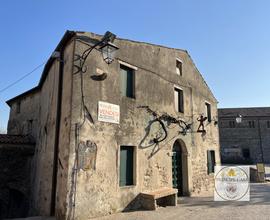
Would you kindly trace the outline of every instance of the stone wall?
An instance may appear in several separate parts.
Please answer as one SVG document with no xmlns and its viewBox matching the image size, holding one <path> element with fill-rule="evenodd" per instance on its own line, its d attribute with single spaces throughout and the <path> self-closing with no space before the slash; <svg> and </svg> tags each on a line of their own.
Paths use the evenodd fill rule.
<svg viewBox="0 0 270 220">
<path fill-rule="evenodd" d="M 220 138 L 222 160 L 225 162 L 244 163 L 253 163 L 262 162 L 262 151 L 265 163 L 270 163 L 270 128 L 267 123 L 270 123 L 270 108 L 234 108 L 232 109 L 219 109 Z M 242 149 L 249 149 L 250 153 L 250 159 L 246 161 L 243 156 Z M 236 123 L 236 118 L 239 114 L 242 115 L 242 122 L 239 124 Z M 235 127 L 229 124 L 234 122 Z M 249 125 L 254 122 L 254 127 Z M 234 151 L 231 154 L 230 151 Z"/>
<path fill-rule="evenodd" d="M 20 144 L 19 146 L 8 144 L 0 144 L 0 182 L 0 219 L 5 218 L 13 218 L 26 217 L 28 214 L 30 203 L 30 188 L 31 174 L 30 176 L 31 168 L 31 162 L 33 151 L 23 150 L 24 146 Z"/>
<path fill-rule="evenodd" d="M 11 105 L 10 115 L 8 127 L 8 134 L 29 134 L 33 136 L 36 143 L 35 154 L 31 161 L 31 177 L 30 186 L 31 190 L 30 195 L 30 215 L 50 215 L 51 203 L 52 180 L 55 134 L 56 111 L 58 92 L 59 63 L 56 59 L 48 71 L 48 74 L 41 88 L 35 91 L 13 101 Z M 20 111 L 17 113 L 17 107 L 20 102 Z M 29 129 L 29 121 L 31 121 L 31 129 Z"/>
<path fill-rule="evenodd" d="M 50 215 L 51 203 L 52 180 L 53 172 L 53 159 L 54 155 L 55 133 L 58 90 L 59 68 L 59 62 L 55 60 L 50 69 L 43 85 L 40 92 L 40 102 L 38 110 L 39 112 L 39 120 L 40 120 L 38 132 L 38 137 L 36 141 L 36 150 L 35 155 L 33 161 L 33 165 L 32 194 L 32 198 L 31 205 L 32 215 L 41 215 L 46 216 Z"/>
<path fill-rule="evenodd" d="M 64 63 L 64 68 L 62 97 L 60 125 L 59 144 L 58 167 L 57 178 L 56 201 L 56 209 L 55 214 L 59 219 L 63 219 L 66 213 L 67 209 L 67 205 L 68 183 L 68 173 L 70 168 L 68 162 L 69 164 L 69 153 L 71 120 L 72 88 L 72 75 L 73 65 L 74 51 L 73 53 L 74 47 L 74 40 L 68 44 L 64 50 L 64 57 L 63 55 Z"/>
<path fill-rule="evenodd" d="M 24 135 L 31 135 L 36 139 L 38 135 L 39 121 L 39 106 L 40 96 L 38 91 L 36 91 L 32 93 L 13 102 L 10 107 L 10 112 L 8 124 L 8 128 L 7 132 L 8 134 L 17 135 L 17 134 Z M 20 110 L 18 113 L 18 105 L 20 105 Z"/>
</svg>

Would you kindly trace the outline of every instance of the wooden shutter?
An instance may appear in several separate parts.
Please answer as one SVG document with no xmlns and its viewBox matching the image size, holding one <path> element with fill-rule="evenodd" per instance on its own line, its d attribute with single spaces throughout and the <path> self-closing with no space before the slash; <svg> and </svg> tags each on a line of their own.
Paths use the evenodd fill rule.
<svg viewBox="0 0 270 220">
<path fill-rule="evenodd" d="M 174 97 L 175 109 L 178 113 L 179 111 L 179 94 L 177 89 L 175 87 L 174 92 Z"/>
<path fill-rule="evenodd" d="M 185 113 L 184 112 L 184 104 L 183 91 L 181 89 L 175 88 L 174 89 L 174 96 L 175 108 L 177 112 Z"/>
<path fill-rule="evenodd" d="M 120 155 L 120 186 L 124 186 L 133 185 L 133 147 L 127 146 L 121 146 Z"/>
<path fill-rule="evenodd" d="M 132 98 L 136 97 L 134 95 L 135 91 L 134 86 L 135 88 L 135 83 L 134 70 L 130 68 L 123 65 L 120 65 L 120 87 L 121 95 L 124 96 Z"/>
<path fill-rule="evenodd" d="M 215 151 L 213 150 L 211 150 L 211 155 L 212 167 L 212 171 L 214 174 L 214 168 L 216 164 L 215 159 Z"/>
<path fill-rule="evenodd" d="M 134 96 L 134 71 L 132 69 L 128 69 L 127 72 L 127 87 L 126 91 L 127 89 L 126 93 L 127 97 L 133 98 Z"/>
<path fill-rule="evenodd" d="M 215 161 L 215 151 L 213 150 L 207 150 L 207 164 L 208 174 L 213 173 L 214 173 Z"/>
<path fill-rule="evenodd" d="M 120 67 L 120 91 L 122 96 L 126 96 L 127 80 L 127 71 L 123 68 L 122 64 Z"/>
<path fill-rule="evenodd" d="M 184 113 L 184 104 L 183 91 L 181 90 L 179 90 L 179 111 L 182 113 Z"/>
<path fill-rule="evenodd" d="M 206 107 L 206 111 L 208 122 L 211 122 L 211 105 L 209 103 L 205 103 Z"/>
<path fill-rule="evenodd" d="M 207 150 L 207 166 L 208 174 L 212 173 L 211 172 L 211 163 L 212 165 L 211 158 L 211 154 L 209 150 Z"/>
</svg>

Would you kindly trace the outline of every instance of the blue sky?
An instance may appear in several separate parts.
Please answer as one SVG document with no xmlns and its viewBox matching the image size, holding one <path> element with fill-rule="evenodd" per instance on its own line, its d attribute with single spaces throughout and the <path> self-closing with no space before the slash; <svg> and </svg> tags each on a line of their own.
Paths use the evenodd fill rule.
<svg viewBox="0 0 270 220">
<path fill-rule="evenodd" d="M 78 0 L 74 1 L 68 0 L 46 0 L 42 1 L 32 0 L 2 0 L 0 7 L 0 25 L 1 29 L 0 42 L 0 60 L 1 72 L 0 90 L 30 71 L 40 64 L 46 61 L 67 29 L 89 31 L 101 34 L 109 30 L 121 37 L 179 48 L 187 49 L 191 55 L 198 68 L 219 101 L 219 107 L 269 106 L 270 99 L 269 95 L 270 69 L 270 1 L 266 0 L 251 1 L 247 0 L 163 0 L 102 0 Z M 9 111 L 5 101 L 37 85 L 42 69 L 39 69 L 21 82 L 4 92 L 0 93 L 0 128 L 6 127 Z"/>
</svg>

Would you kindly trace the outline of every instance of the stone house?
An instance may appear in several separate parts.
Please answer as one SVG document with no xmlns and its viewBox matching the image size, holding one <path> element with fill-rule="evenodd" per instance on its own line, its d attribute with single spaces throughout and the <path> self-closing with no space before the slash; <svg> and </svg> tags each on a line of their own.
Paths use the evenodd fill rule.
<svg viewBox="0 0 270 220">
<path fill-rule="evenodd" d="M 35 152 L 32 158 L 31 179 L 29 198 L 30 204 L 29 215 L 55 215 L 60 219 L 86 219 L 132 208 L 139 208 L 140 202 L 138 198 L 140 193 L 164 187 L 173 187 L 178 189 L 179 195 L 196 195 L 213 191 L 213 166 L 220 163 L 217 118 L 217 101 L 186 50 L 177 49 L 146 43 L 117 38 L 113 42 L 119 49 L 113 62 L 109 65 L 105 63 L 99 49 L 87 50 L 100 41 L 102 36 L 85 32 L 67 31 L 45 66 L 38 86 L 8 101 L 10 108 L 10 116 L 8 126 L 8 135 L 31 135 L 35 140 Z M 88 50 L 88 59 L 82 59 Z"/>
<path fill-rule="evenodd" d="M 255 107 L 253 108 L 226 108 L 218 109 L 218 115 L 220 138 L 221 158 L 223 163 L 246 163 L 250 164 L 261 163 L 261 162 L 270 164 L 270 107 Z M 241 115 L 241 123 L 237 123 L 235 119 Z"/>
</svg>

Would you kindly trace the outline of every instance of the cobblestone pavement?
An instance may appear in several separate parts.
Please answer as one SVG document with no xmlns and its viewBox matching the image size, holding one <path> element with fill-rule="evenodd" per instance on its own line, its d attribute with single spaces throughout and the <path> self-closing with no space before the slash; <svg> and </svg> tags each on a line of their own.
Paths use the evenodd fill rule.
<svg viewBox="0 0 270 220">
<path fill-rule="evenodd" d="M 138 211 L 114 214 L 109 216 L 99 218 L 95 218 L 95 220 L 242 220 L 270 220 L 270 183 L 263 183 L 259 184 L 251 184 L 251 200 L 248 202 L 214 202 L 212 197 L 189 197 L 181 199 L 177 207 L 167 207 L 165 208 L 161 207 L 156 211 Z"/>
</svg>

